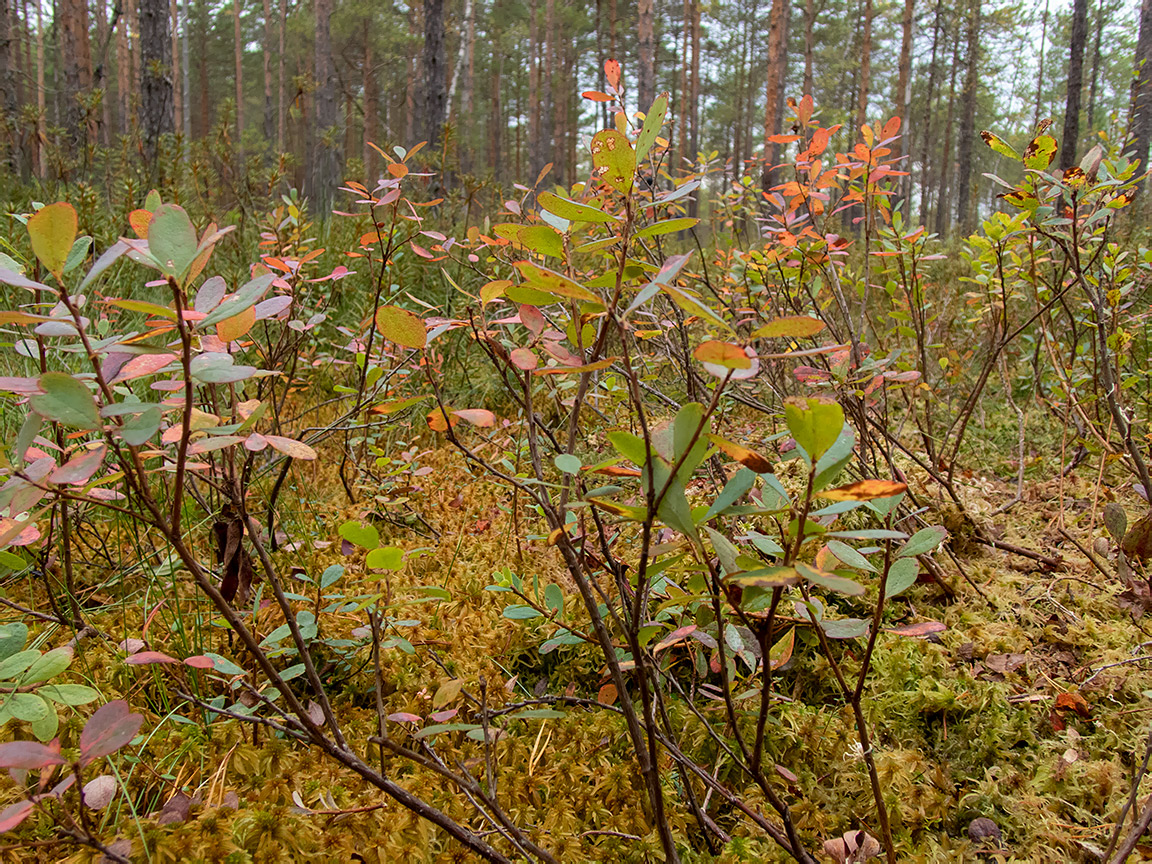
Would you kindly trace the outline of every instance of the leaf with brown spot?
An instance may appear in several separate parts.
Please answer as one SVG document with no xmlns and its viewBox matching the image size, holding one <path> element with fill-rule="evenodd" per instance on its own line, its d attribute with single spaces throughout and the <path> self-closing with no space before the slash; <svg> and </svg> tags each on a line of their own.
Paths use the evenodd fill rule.
<svg viewBox="0 0 1152 864">
<path fill-rule="evenodd" d="M 607 683 L 601 687 L 598 693 L 597 700 L 600 704 L 609 706 L 615 703 L 618 695 L 616 686 L 612 683 Z"/>
<path fill-rule="evenodd" d="M 826 490 L 816 494 L 820 497 L 835 501 L 867 501 L 882 498 L 886 498 L 907 492 L 906 484 L 893 481 L 877 479 L 865 479 L 844 486 Z"/>
<path fill-rule="evenodd" d="M 1129 528 L 1123 538 L 1121 548 L 1129 557 L 1136 558 L 1142 562 L 1147 561 L 1152 555 L 1152 510 Z"/>
</svg>

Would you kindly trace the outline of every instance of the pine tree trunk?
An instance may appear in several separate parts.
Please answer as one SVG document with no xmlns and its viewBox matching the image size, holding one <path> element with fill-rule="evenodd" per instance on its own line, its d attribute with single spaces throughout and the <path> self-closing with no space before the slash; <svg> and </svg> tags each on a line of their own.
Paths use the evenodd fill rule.
<svg viewBox="0 0 1152 864">
<path fill-rule="evenodd" d="M 446 109 L 446 72 L 444 6 L 443 0 L 424 0 L 424 47 L 422 69 L 422 79 L 423 87 L 422 100 L 423 139 L 428 141 L 429 150 L 434 151 L 439 146 Z"/>
<path fill-rule="evenodd" d="M 692 12 L 693 0 L 684 0 L 683 4 L 682 25 L 681 56 L 678 97 L 676 101 L 676 117 L 678 130 L 677 145 L 670 167 L 674 176 L 685 167 L 684 162 L 688 152 L 688 132 L 692 108 L 689 98 L 690 52 L 690 42 L 692 27 Z"/>
<path fill-rule="evenodd" d="M 63 72 L 64 89 L 62 95 L 64 101 L 63 122 L 68 139 L 75 146 L 84 146 L 87 141 L 87 116 L 82 100 L 89 95 L 91 88 L 91 60 L 88 33 L 88 16 L 86 0 L 59 0 L 58 9 L 60 16 L 57 29 Z"/>
<path fill-rule="evenodd" d="M 902 36 L 898 70 L 896 114 L 901 118 L 901 136 L 893 145 L 893 156 L 897 157 L 911 150 L 911 143 L 909 126 L 911 99 L 911 55 L 913 35 L 913 21 L 915 0 L 905 0 L 902 21 Z M 902 197 L 907 198 L 910 193 L 910 185 L 911 175 L 910 170 L 908 176 L 902 179 Z M 900 168 L 907 171 L 909 166 L 905 165 Z"/>
<path fill-rule="evenodd" d="M 411 48 L 406 58 L 405 115 L 405 147 L 409 147 L 417 143 L 417 136 L 421 128 L 417 125 L 417 98 L 419 57 Z M 414 45 L 421 30 L 420 21 L 423 11 L 423 0 L 414 0 L 409 5 L 408 23 L 410 36 Z"/>
<path fill-rule="evenodd" d="M 638 0 L 638 23 L 637 27 L 639 68 L 638 73 L 638 109 L 647 112 L 655 98 L 655 67 L 654 0 Z"/>
<path fill-rule="evenodd" d="M 761 185 L 766 191 L 771 184 L 771 169 L 775 163 L 778 150 L 776 146 L 769 141 L 770 137 L 779 133 L 781 118 L 779 108 L 785 74 L 786 61 L 785 20 L 787 13 L 787 0 L 773 0 L 769 15 L 768 50 L 766 72 L 766 92 L 764 134 L 764 166 Z"/>
<path fill-rule="evenodd" d="M 169 7 L 171 22 L 171 45 L 173 94 L 174 110 L 174 130 L 183 130 L 183 115 L 182 84 L 180 79 L 179 48 L 180 16 L 179 18 L 178 0 L 170 0 Z"/>
<path fill-rule="evenodd" d="M 538 108 L 540 101 L 541 63 L 540 59 L 541 43 L 539 28 L 539 16 L 537 0 L 529 0 L 529 42 L 527 103 L 531 107 L 528 113 L 528 139 L 527 143 L 529 172 L 533 175 L 528 182 L 533 182 L 544 166 L 541 137 L 541 117 Z M 519 178 L 521 182 L 530 178 Z"/>
<path fill-rule="evenodd" d="M 1069 46 L 1069 60 L 1063 138 L 1059 154 L 1059 165 L 1063 170 L 1072 167 L 1077 161 L 1079 130 L 1079 119 L 1082 97 L 1084 51 L 1087 37 L 1087 0 L 1074 0 L 1071 32 Z"/>
<path fill-rule="evenodd" d="M 692 58 L 689 89 L 689 103 L 691 118 L 691 130 L 689 151 L 687 155 L 690 161 L 694 161 L 699 148 L 700 133 L 699 126 L 700 90 L 701 24 L 702 10 L 700 0 L 692 0 Z M 690 203 L 690 208 L 695 216 L 694 209 L 698 201 L 698 196 L 693 196 Z"/>
<path fill-rule="evenodd" d="M 919 163 L 920 189 L 920 223 L 927 225 L 932 187 L 929 167 L 930 145 L 933 138 L 932 131 L 933 108 L 938 70 L 938 54 L 942 8 L 942 0 L 937 0 L 933 20 L 933 29 L 931 55 L 929 66 L 929 75 L 922 124 L 922 139 Z"/>
<path fill-rule="evenodd" d="M 212 108 L 210 98 L 208 63 L 206 52 L 198 52 L 198 77 L 200 132 L 201 136 L 206 136 L 211 128 L 212 122 Z M 207 0 L 199 0 L 198 7 L 198 34 L 201 44 L 207 44 L 209 26 Z"/>
<path fill-rule="evenodd" d="M 1098 88 L 1101 60 L 1102 35 L 1106 16 L 1104 0 L 1100 0 L 1098 7 L 1097 14 L 1088 106 L 1086 119 L 1089 134 L 1094 135 L 1098 130 L 1096 115 L 1097 109 Z"/>
<path fill-rule="evenodd" d="M 331 48 L 330 25 L 332 10 L 332 0 L 314 0 L 315 16 L 314 73 L 317 86 L 313 96 L 314 105 L 311 162 L 310 194 L 318 203 L 320 212 L 326 212 L 332 199 L 337 178 L 336 153 L 334 147 L 335 127 L 337 123 L 336 86 Z"/>
<path fill-rule="evenodd" d="M 872 40 L 872 27 L 874 11 L 873 0 L 864 0 L 863 30 L 860 63 L 859 94 L 857 104 L 855 134 L 867 122 L 870 91 Z"/>
<path fill-rule="evenodd" d="M 13 56 L 15 41 L 12 36 L 10 0 L 0 0 L 0 126 L 5 132 L 5 137 L 8 137 L 7 130 L 14 126 L 16 106 L 16 92 Z"/>
<path fill-rule="evenodd" d="M 364 125 L 363 158 L 365 173 L 370 189 L 378 182 L 377 156 L 375 149 L 369 145 L 376 142 L 378 135 L 378 114 L 379 92 L 373 52 L 373 34 L 370 18 L 364 18 L 364 51 L 362 63 L 362 83 L 364 95 Z"/>
<path fill-rule="evenodd" d="M 1038 126 L 1042 110 L 1042 86 L 1046 79 L 1044 67 L 1049 13 L 1049 0 L 1045 0 L 1045 4 L 1042 16 L 1042 27 L 1039 57 L 1039 73 L 1037 77 L 1037 85 L 1034 109 L 1033 127 Z"/>
<path fill-rule="evenodd" d="M 953 35 L 953 48 L 950 72 L 949 91 L 944 134 L 942 140 L 942 153 L 940 165 L 939 192 L 936 205 L 935 232 L 943 237 L 949 227 L 949 217 L 952 209 L 948 197 L 952 165 L 951 149 L 953 133 L 955 106 L 955 88 L 960 58 L 960 24 L 956 21 L 956 31 Z"/>
<path fill-rule="evenodd" d="M 241 0 L 233 0 L 234 49 L 236 144 L 238 151 L 242 148 L 243 133 L 245 125 L 244 116 L 243 62 L 243 40 L 241 24 Z"/>
<path fill-rule="evenodd" d="M 140 92 L 140 105 L 146 163 L 150 170 L 154 170 L 159 137 L 174 131 L 173 102 L 169 29 L 170 15 L 166 0 L 139 0 L 139 41 L 141 77 Z"/>
<path fill-rule="evenodd" d="M 973 148 L 975 136 L 975 117 L 978 80 L 980 44 L 981 0 L 970 0 L 966 38 L 967 63 L 964 84 L 958 145 L 957 194 L 957 221 L 962 233 L 967 234 L 973 230 L 976 215 L 973 207 L 972 170 Z"/>
<path fill-rule="evenodd" d="M 130 127 L 131 67 L 128 27 L 132 17 L 127 14 L 122 14 L 117 22 L 116 33 L 116 58 L 117 72 L 116 129 L 119 134 L 127 134 Z"/>
<path fill-rule="evenodd" d="M 805 4 L 804 29 L 804 66 L 802 95 L 812 95 L 813 85 L 814 41 L 815 8 L 814 0 L 806 0 Z"/>
<path fill-rule="evenodd" d="M 1143 0 L 1140 11 L 1139 28 L 1134 63 L 1135 73 L 1133 79 L 1129 131 L 1131 142 L 1124 152 L 1129 160 L 1139 160 L 1141 173 L 1147 172 L 1150 140 L 1152 140 L 1152 0 Z M 1145 180 L 1140 183 L 1142 188 L 1148 184 Z"/>
<path fill-rule="evenodd" d="M 277 80 L 277 129 L 276 136 L 277 150 L 282 153 L 286 150 L 288 100 L 286 98 L 285 86 L 286 72 L 286 34 L 287 0 L 280 0 L 279 9 L 278 31 Z"/>
<path fill-rule="evenodd" d="M 505 124 L 504 120 L 501 89 L 504 57 L 502 24 L 504 7 L 502 0 L 496 0 L 492 8 L 489 35 L 491 43 L 493 65 L 489 92 L 490 104 L 488 139 L 488 166 L 494 181 L 499 185 L 502 175 L 502 164 Z"/>
<path fill-rule="evenodd" d="M 274 40 L 275 36 L 271 0 L 263 0 L 262 7 L 264 22 L 262 67 L 264 91 L 263 116 L 263 133 L 264 141 L 270 143 L 274 141 L 277 121 L 273 99 L 272 58 L 275 52 Z"/>
</svg>

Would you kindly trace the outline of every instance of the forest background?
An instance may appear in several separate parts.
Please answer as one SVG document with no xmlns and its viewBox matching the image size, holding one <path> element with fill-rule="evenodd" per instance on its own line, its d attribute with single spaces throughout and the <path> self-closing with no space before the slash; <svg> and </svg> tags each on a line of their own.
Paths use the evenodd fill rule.
<svg viewBox="0 0 1152 864">
<path fill-rule="evenodd" d="M 1152 127 L 1152 3 L 832 0 L 427 2 L 134 0 L 0 0 L 0 473 L 0 854 L 27 861 L 796 861 L 1124 861 L 1149 856 L 1152 669 L 1152 512 L 1152 333 L 1147 164 Z"/>
</svg>

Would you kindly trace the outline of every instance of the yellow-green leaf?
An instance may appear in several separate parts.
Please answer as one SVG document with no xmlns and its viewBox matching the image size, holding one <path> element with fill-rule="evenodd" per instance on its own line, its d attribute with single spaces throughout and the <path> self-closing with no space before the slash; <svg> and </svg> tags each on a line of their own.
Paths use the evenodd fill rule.
<svg viewBox="0 0 1152 864">
<path fill-rule="evenodd" d="M 76 212 L 72 205 L 66 202 L 58 202 L 42 208 L 28 220 L 27 226 L 33 250 L 37 257 L 45 268 L 59 279 L 76 238 L 78 223 Z"/>
<path fill-rule="evenodd" d="M 422 349 L 426 346 L 427 333 L 423 320 L 412 312 L 393 305 L 384 305 L 377 310 L 375 318 L 378 329 L 383 337 L 404 347 L 415 349 Z"/>
</svg>

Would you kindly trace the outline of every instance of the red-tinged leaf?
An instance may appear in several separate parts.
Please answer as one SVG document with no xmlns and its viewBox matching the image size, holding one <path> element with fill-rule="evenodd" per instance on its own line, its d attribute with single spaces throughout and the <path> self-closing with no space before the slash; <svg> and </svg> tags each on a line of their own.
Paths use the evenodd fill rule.
<svg viewBox="0 0 1152 864">
<path fill-rule="evenodd" d="M 269 446 L 285 455 L 302 460 L 315 460 L 318 455 L 314 449 L 305 443 L 289 438 L 273 435 L 264 435 Z"/>
<path fill-rule="evenodd" d="M 244 445 L 247 450 L 254 452 L 260 452 L 268 447 L 268 442 L 265 436 L 254 432 L 249 435 L 245 440 Z"/>
<path fill-rule="evenodd" d="M 375 320 L 382 337 L 404 347 L 419 350 L 426 346 L 427 333 L 424 321 L 412 312 L 394 305 L 384 305 L 376 311 Z"/>
<path fill-rule="evenodd" d="M 597 700 L 601 705 L 610 706 L 616 702 L 618 695 L 616 686 L 612 683 L 607 683 L 600 688 L 598 693 Z"/>
<path fill-rule="evenodd" d="M 418 715 L 406 712 L 397 712 L 387 716 L 387 719 L 394 722 L 417 723 L 421 722 L 422 718 Z"/>
<path fill-rule="evenodd" d="M 146 665 L 176 663 L 180 662 L 175 658 L 163 653 L 154 651 L 142 651 L 125 658 L 125 663 L 129 665 Z"/>
<path fill-rule="evenodd" d="M 531 331 L 534 336 L 538 336 L 547 329 L 548 323 L 544 316 L 537 307 L 525 304 L 519 306 L 519 315 L 521 323 Z"/>
<path fill-rule="evenodd" d="M 581 94 L 583 98 L 596 102 L 609 102 L 614 101 L 614 97 L 599 91 L 585 91 Z"/>
<path fill-rule="evenodd" d="M 160 353 L 158 354 L 141 354 L 131 359 L 121 367 L 116 376 L 110 383 L 114 384 L 155 374 L 176 360 L 178 355 L 171 353 Z"/>
<path fill-rule="evenodd" d="M 788 144 L 800 140 L 801 136 L 792 134 L 778 134 L 769 136 L 767 140 L 771 143 L 778 144 Z"/>
<path fill-rule="evenodd" d="M 731 458 L 758 474 L 770 473 L 772 469 L 772 463 L 759 452 L 735 443 L 715 434 L 709 434 L 708 438 L 715 446 Z"/>
<path fill-rule="evenodd" d="M 51 473 L 48 478 L 48 483 L 83 486 L 101 466 L 107 449 L 103 443 L 99 446 L 71 459 Z"/>
<path fill-rule="evenodd" d="M 387 170 L 392 177 L 399 179 L 405 177 L 409 172 L 408 167 L 403 163 L 394 162 L 389 164 Z"/>
<path fill-rule="evenodd" d="M 149 225 L 152 220 L 153 213 L 146 209 L 137 209 L 130 212 L 128 218 L 130 226 L 139 239 L 147 239 Z"/>
<path fill-rule="evenodd" d="M 55 765 L 66 764 L 67 760 L 62 757 L 58 751 L 47 745 L 32 741 L 15 741 L 0 744 L 0 768 L 33 770 Z"/>
<path fill-rule="evenodd" d="M 700 362 L 734 370 L 749 369 L 752 364 L 743 347 L 729 343 L 715 340 L 710 340 L 701 344 L 694 350 L 693 355 Z"/>
<path fill-rule="evenodd" d="M 462 409 L 453 411 L 452 414 L 478 427 L 490 427 L 495 425 L 496 419 L 495 415 L 490 411 L 483 409 Z"/>
<path fill-rule="evenodd" d="M 688 638 L 689 635 L 697 629 L 697 624 L 691 624 L 680 627 L 668 634 L 655 645 L 652 650 L 654 654 Z"/>
<path fill-rule="evenodd" d="M 621 71 L 620 64 L 614 59 L 609 59 L 604 63 L 605 75 L 608 85 L 614 89 L 618 89 L 620 81 Z"/>
<path fill-rule="evenodd" d="M 840 487 L 825 490 L 816 494 L 820 497 L 835 501 L 866 501 L 894 496 L 906 492 L 907 488 L 906 484 L 893 481 L 877 479 L 865 479 Z"/>
<path fill-rule="evenodd" d="M 0 833 L 11 831 L 17 827 L 33 812 L 34 802 L 27 800 L 20 800 L 0 811 Z"/>
<path fill-rule="evenodd" d="M 887 121 L 881 132 L 882 139 L 889 139 L 895 136 L 899 131 L 901 124 L 901 118 L 898 116 L 894 116 Z"/>
<path fill-rule="evenodd" d="M 122 700 L 115 700 L 104 705 L 93 714 L 81 734 L 80 745 L 82 756 L 81 763 L 85 764 L 96 758 L 109 755 L 129 743 L 138 731 L 144 720 L 143 715 L 131 713 L 128 704 Z"/>
<path fill-rule="evenodd" d="M 758 338 L 808 338 L 824 330 L 825 326 L 824 321 L 806 316 L 788 316 L 771 321 L 754 331 L 752 335 Z"/>
<path fill-rule="evenodd" d="M 430 260 L 436 260 L 436 256 L 413 241 L 408 241 L 413 251 L 420 257 Z"/>
<path fill-rule="evenodd" d="M 38 378 L 26 377 L 13 377 L 5 376 L 0 378 L 0 391 L 15 393 L 23 395 L 28 395 L 42 393 Z"/>
<path fill-rule="evenodd" d="M 212 669 L 215 665 L 213 660 L 209 657 L 202 655 L 196 655 L 185 658 L 184 664 L 194 668 L 203 669 Z"/>
<path fill-rule="evenodd" d="M 513 365 L 519 369 L 525 371 L 531 371 L 537 368 L 539 364 L 539 359 L 536 354 L 529 349 L 525 348 L 515 348 L 510 354 L 510 359 Z"/>
<path fill-rule="evenodd" d="M 926 621 L 894 628 L 887 631 L 896 635 L 911 637 L 922 637 L 945 631 L 947 629 L 946 625 L 940 622 L 932 621 Z"/>
</svg>

